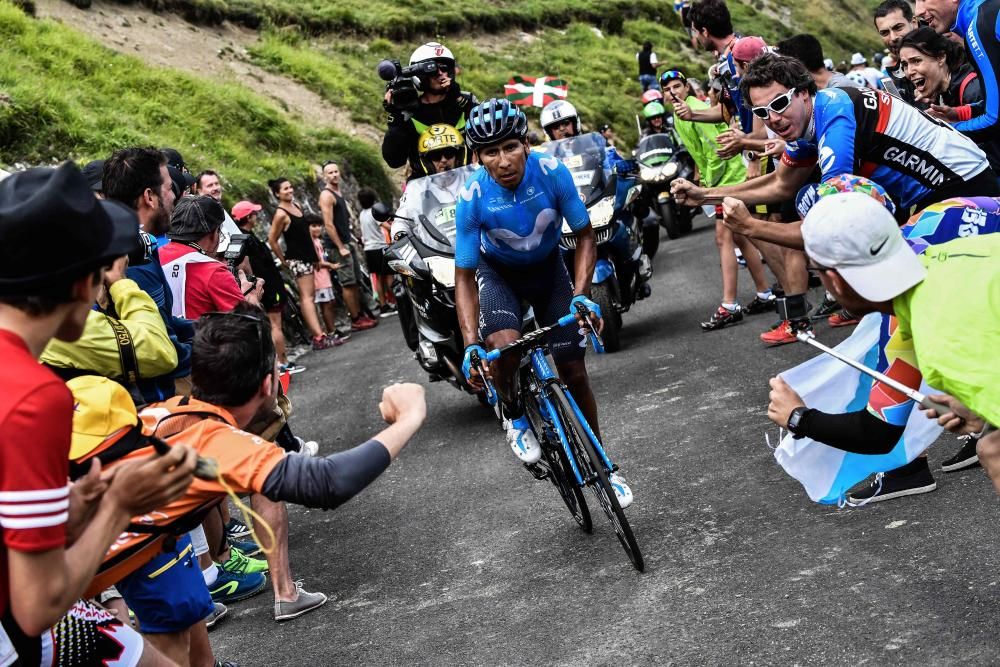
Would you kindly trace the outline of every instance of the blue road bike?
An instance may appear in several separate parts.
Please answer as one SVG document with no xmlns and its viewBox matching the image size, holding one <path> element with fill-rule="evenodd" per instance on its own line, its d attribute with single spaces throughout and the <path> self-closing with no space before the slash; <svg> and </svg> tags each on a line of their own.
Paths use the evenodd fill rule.
<svg viewBox="0 0 1000 667">
<path fill-rule="evenodd" d="M 491 362 L 506 354 L 520 353 L 521 357 L 519 372 L 519 391 L 533 430 L 539 442 L 543 454 L 540 461 L 526 466 L 537 480 L 549 479 L 556 487 L 563 501 L 575 520 L 585 532 L 592 533 L 593 524 L 583 491 L 589 487 L 610 521 L 622 546 L 634 567 L 640 572 L 644 570 L 644 561 L 631 527 L 615 495 L 609 476 L 618 469 L 608 456 L 571 394 L 549 365 L 545 335 L 561 326 L 577 325 L 577 315 L 571 313 L 561 318 L 556 324 L 529 332 L 516 341 L 487 353 L 486 361 Z M 597 332 L 591 328 L 587 308 L 577 303 L 577 311 L 582 317 L 596 352 L 603 352 L 603 344 Z M 487 381 L 487 396 L 492 405 L 498 400 L 494 388 Z M 474 367 L 479 367 L 480 360 L 475 353 L 471 361 Z"/>
</svg>

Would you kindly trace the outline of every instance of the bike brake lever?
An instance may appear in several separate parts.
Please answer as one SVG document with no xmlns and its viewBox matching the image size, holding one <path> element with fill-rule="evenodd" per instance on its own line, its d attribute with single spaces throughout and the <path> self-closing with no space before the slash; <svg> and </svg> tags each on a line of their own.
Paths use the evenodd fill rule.
<svg viewBox="0 0 1000 667">
<path fill-rule="evenodd" d="M 482 374 L 482 359 L 474 349 L 471 353 L 471 360 L 473 366 L 480 370 L 485 390 L 487 401 L 491 406 L 495 406 L 497 402 L 498 398 L 492 383 Z"/>
<path fill-rule="evenodd" d="M 576 304 L 577 311 L 581 316 L 586 327 L 592 344 L 596 353 L 601 354 L 605 352 L 603 340 L 590 319 L 590 312 L 584 304 L 580 303 Z"/>
</svg>

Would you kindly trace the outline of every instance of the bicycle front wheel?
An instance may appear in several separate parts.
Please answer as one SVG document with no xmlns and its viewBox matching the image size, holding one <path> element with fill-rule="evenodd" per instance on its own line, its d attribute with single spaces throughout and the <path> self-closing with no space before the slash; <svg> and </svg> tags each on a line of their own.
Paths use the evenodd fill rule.
<svg viewBox="0 0 1000 667">
<path fill-rule="evenodd" d="M 622 546 L 634 567 L 640 572 L 644 571 L 644 560 L 630 525 L 618 501 L 609 479 L 610 472 L 597 452 L 577 412 L 573 409 L 564 387 L 554 383 L 551 387 L 552 394 L 565 427 L 567 437 L 581 473 L 588 487 L 592 490 L 610 521 Z"/>
</svg>

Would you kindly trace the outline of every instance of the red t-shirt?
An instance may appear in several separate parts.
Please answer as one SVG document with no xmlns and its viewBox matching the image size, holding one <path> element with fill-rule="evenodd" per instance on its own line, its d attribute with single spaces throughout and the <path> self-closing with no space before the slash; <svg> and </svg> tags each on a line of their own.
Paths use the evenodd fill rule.
<svg viewBox="0 0 1000 667">
<path fill-rule="evenodd" d="M 0 530 L 4 539 L 0 549 L 0 616 L 9 608 L 10 592 L 8 588 L 8 550 L 39 552 L 65 546 L 69 500 L 68 467 L 74 405 L 72 395 L 62 380 L 35 360 L 23 340 L 11 331 L 0 330 L 0 418 Z"/>
<path fill-rule="evenodd" d="M 185 309 L 183 314 L 185 318 L 195 320 L 206 312 L 228 312 L 245 299 L 236 280 L 224 263 L 217 261 L 191 262 L 186 264 L 186 278 L 184 300 Z M 170 263 L 184 255 L 198 252 L 193 247 L 177 242 L 171 242 L 159 248 L 160 262 L 168 282 L 176 279 L 171 274 Z"/>
</svg>

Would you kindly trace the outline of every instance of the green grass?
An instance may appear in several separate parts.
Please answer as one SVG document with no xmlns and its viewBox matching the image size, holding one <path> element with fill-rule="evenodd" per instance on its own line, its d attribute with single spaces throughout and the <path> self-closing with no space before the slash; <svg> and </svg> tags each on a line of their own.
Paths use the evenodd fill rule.
<svg viewBox="0 0 1000 667">
<path fill-rule="evenodd" d="M 332 131 L 311 132 L 241 86 L 210 82 L 178 71 L 147 66 L 134 57 L 121 56 L 57 22 L 33 20 L 6 0 L 0 0 L 0 149 L 0 162 L 54 163 L 69 157 L 82 161 L 108 155 L 115 148 L 132 145 L 174 146 L 192 166 L 217 169 L 225 178 L 227 200 L 245 197 L 264 198 L 267 179 L 282 174 L 299 182 L 313 181 L 311 164 L 330 155 L 342 160 L 358 179 L 387 195 L 392 190 L 379 156 L 371 146 Z"/>
<path fill-rule="evenodd" d="M 585 21 L 616 32 L 626 19 L 637 18 L 676 20 L 670 5 L 662 0 L 503 0 L 486 2 L 474 0 L 347 0 L 340 2 L 333 0 L 141 0 L 147 5 L 179 12 L 191 21 L 212 23 L 228 20 L 254 28 L 270 26 L 298 26 L 311 34 L 335 32 L 342 37 L 345 33 L 382 36 L 397 40 L 410 40 L 419 36 L 464 33 L 470 31 L 492 32 L 514 28 L 533 30 L 541 26 L 563 26 L 575 21 Z"/>
</svg>

